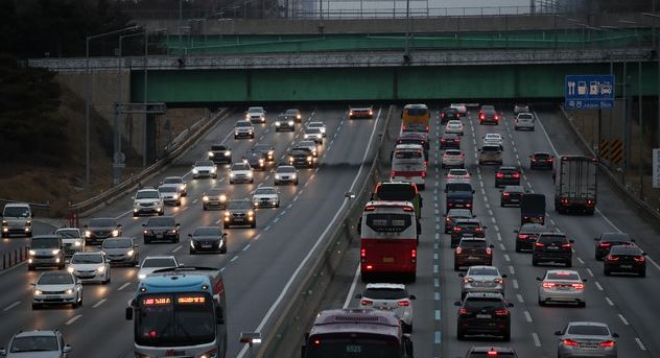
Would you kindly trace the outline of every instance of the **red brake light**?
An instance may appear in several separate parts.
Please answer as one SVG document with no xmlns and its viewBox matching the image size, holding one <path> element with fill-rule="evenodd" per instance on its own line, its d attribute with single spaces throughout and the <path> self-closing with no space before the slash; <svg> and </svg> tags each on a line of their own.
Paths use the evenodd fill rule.
<svg viewBox="0 0 660 358">
<path fill-rule="evenodd" d="M 480 114 L 479 118 L 482 120 L 485 119 L 485 115 L 483 114 L 484 113 Z"/>
<path fill-rule="evenodd" d="M 605 247 L 609 247 L 612 245 L 609 243 L 600 243 L 600 245 L 598 246 L 605 248 Z"/>
<path fill-rule="evenodd" d="M 643 262 L 645 261 L 645 257 L 643 256 L 637 256 L 639 257 L 635 257 L 634 260 L 637 262 Z"/>
<path fill-rule="evenodd" d="M 515 178 L 520 178 L 520 174 L 518 173 L 514 173 L 513 176 Z"/>
<path fill-rule="evenodd" d="M 422 178 L 425 178 L 426 176 L 426 171 L 423 171 L 422 174 Z"/>
<path fill-rule="evenodd" d="M 503 173 L 496 173 L 496 177 L 498 178 L 502 178 L 504 177 Z"/>
<path fill-rule="evenodd" d="M 414 208 L 409 206 L 403 206 L 403 211 L 406 212 L 413 212 L 414 210 Z"/>
<path fill-rule="evenodd" d="M 396 176 L 396 171 L 392 171 L 392 178 L 393 180 Z"/>
<path fill-rule="evenodd" d="M 579 343 L 571 339 L 564 339 L 561 343 L 567 346 L 579 347 Z"/>
<path fill-rule="evenodd" d="M 489 246 L 487 249 L 486 247 L 486 251 L 487 255 L 492 255 L 492 250 Z"/>
<path fill-rule="evenodd" d="M 603 347 L 609 347 L 611 348 L 615 346 L 615 342 L 610 340 L 611 341 L 605 341 L 600 343 L 600 346 Z"/>
<path fill-rule="evenodd" d="M 570 248 L 571 246 L 571 244 L 570 243 L 567 243 L 560 245 L 564 248 Z"/>
<path fill-rule="evenodd" d="M 572 284 L 571 286 L 575 289 L 580 290 L 584 289 L 584 284 Z"/>
<path fill-rule="evenodd" d="M 619 259 L 619 257 L 615 256 L 607 256 L 606 260 L 609 261 L 618 261 Z"/>
<path fill-rule="evenodd" d="M 475 227 L 475 232 L 482 232 L 484 231 L 483 227 L 477 227 L 476 229 Z"/>
<path fill-rule="evenodd" d="M 487 353 L 488 356 L 497 356 L 498 354 L 498 352 L 494 350 L 489 350 Z"/>
<path fill-rule="evenodd" d="M 503 192 L 502 196 L 503 195 L 505 197 L 509 197 L 510 195 L 511 194 L 507 192 Z"/>
<path fill-rule="evenodd" d="M 535 246 L 539 247 L 543 247 L 547 246 L 543 243 L 537 242 L 536 241 Z"/>
<path fill-rule="evenodd" d="M 373 211 L 377 208 L 375 206 L 371 205 L 367 206 L 364 209 L 364 211 Z"/>
<path fill-rule="evenodd" d="M 417 250 L 415 249 L 411 249 L 411 258 L 414 258 L 412 259 L 416 258 L 417 254 Z"/>
<path fill-rule="evenodd" d="M 469 314 L 470 312 L 465 308 L 460 308 L 459 310 L 459 314 Z"/>
<path fill-rule="evenodd" d="M 519 234 L 518 237 L 520 239 L 526 239 L 530 236 L 529 235 L 523 234 Z"/>
<path fill-rule="evenodd" d="M 366 249 L 361 249 L 361 257 L 364 258 L 366 257 Z"/>
<path fill-rule="evenodd" d="M 411 302 L 403 300 L 405 301 L 398 301 L 397 304 L 399 307 L 406 307 L 410 306 L 410 303 Z"/>
<path fill-rule="evenodd" d="M 444 118 L 445 117 L 445 113 L 441 113 L 441 117 Z"/>
<path fill-rule="evenodd" d="M 461 247 L 457 247 L 455 250 L 455 253 L 460 255 L 462 253 L 462 249 Z"/>
<path fill-rule="evenodd" d="M 448 217 L 446 217 L 445 220 L 446 222 L 450 222 L 451 219 Z"/>
<path fill-rule="evenodd" d="M 500 316 L 505 316 L 509 315 L 509 310 L 507 309 L 499 309 L 495 311 L 495 315 Z"/>
<path fill-rule="evenodd" d="M 545 288 L 553 288 L 557 285 L 556 284 L 549 282 L 544 282 L 543 284 L 542 282 L 542 287 Z"/>
<path fill-rule="evenodd" d="M 369 300 L 363 299 L 360 304 L 363 306 L 369 306 L 373 305 L 373 301 Z"/>
<path fill-rule="evenodd" d="M 462 231 L 462 228 L 457 226 L 458 227 L 454 227 L 454 231 Z"/>
</svg>

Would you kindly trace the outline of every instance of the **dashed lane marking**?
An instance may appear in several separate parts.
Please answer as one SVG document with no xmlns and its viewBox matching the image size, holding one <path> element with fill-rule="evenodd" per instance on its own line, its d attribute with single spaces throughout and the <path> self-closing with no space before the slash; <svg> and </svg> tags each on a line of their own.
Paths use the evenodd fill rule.
<svg viewBox="0 0 660 358">
<path fill-rule="evenodd" d="M 596 277 L 595 276 L 593 272 L 590 268 L 587 268 L 586 270 L 588 274 L 592 277 Z"/>
<path fill-rule="evenodd" d="M 532 333 L 532 337 L 535 345 L 537 347 L 541 347 L 541 343 L 537 333 Z"/>
<path fill-rule="evenodd" d="M 628 326 L 629 324 L 629 323 L 622 314 L 618 314 L 618 316 L 620 319 L 624 324 L 624 325 Z"/>
<path fill-rule="evenodd" d="M 125 283 L 118 288 L 117 291 L 121 291 L 132 283 L 129 282 L 127 282 Z"/>
<path fill-rule="evenodd" d="M 70 325 L 82 317 L 82 315 L 80 314 L 78 315 L 77 315 L 70 319 L 65 323 L 66 326 Z"/>
<path fill-rule="evenodd" d="M 97 308 L 107 301 L 107 298 L 104 298 L 102 299 L 92 306 L 92 308 Z"/>
<path fill-rule="evenodd" d="M 533 321 L 531 315 L 528 311 L 524 311 L 523 313 L 527 322 L 530 323 Z"/>
<path fill-rule="evenodd" d="M 614 306 L 614 304 L 612 300 L 608 297 L 605 297 L 605 299 L 610 306 Z"/>
<path fill-rule="evenodd" d="M 182 245 L 180 245 L 178 246 L 172 250 L 172 253 L 176 253 L 178 251 L 182 248 Z"/>
<path fill-rule="evenodd" d="M 524 303 L 524 300 L 521 294 L 516 294 L 516 296 L 518 300 L 520 303 Z"/>
<path fill-rule="evenodd" d="M 519 284 L 517 280 L 515 279 L 514 278 L 512 282 L 514 289 L 518 290 L 516 289 L 519 289 Z"/>
<path fill-rule="evenodd" d="M 19 301 L 17 301 L 8 306 L 3 309 L 3 311 L 7 311 L 20 304 L 21 302 Z"/>
<path fill-rule="evenodd" d="M 640 338 L 636 337 L 635 340 L 637 343 L 639 347 L 642 351 L 646 351 L 647 350 L 645 346 L 641 341 Z"/>
<path fill-rule="evenodd" d="M 601 291 L 603 291 L 603 288 L 597 280 L 595 283 L 595 286 Z"/>
</svg>

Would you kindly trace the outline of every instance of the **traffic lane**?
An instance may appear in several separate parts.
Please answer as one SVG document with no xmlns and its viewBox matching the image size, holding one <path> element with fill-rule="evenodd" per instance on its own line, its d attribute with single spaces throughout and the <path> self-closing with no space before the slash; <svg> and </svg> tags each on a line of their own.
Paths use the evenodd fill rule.
<svg viewBox="0 0 660 358">
<path fill-rule="evenodd" d="M 0 256 L 8 255 L 9 253 L 13 254 L 23 248 L 30 244 L 30 238 L 22 237 L 13 235 L 10 237 L 0 239 Z M 54 225 L 54 223 L 42 221 L 38 219 L 33 220 L 32 228 L 33 232 L 32 235 L 41 235 L 53 233 L 59 226 Z M 0 258 L 0 275 L 2 271 L 2 258 Z M 9 263 L 8 256 L 4 259 Z"/>
</svg>

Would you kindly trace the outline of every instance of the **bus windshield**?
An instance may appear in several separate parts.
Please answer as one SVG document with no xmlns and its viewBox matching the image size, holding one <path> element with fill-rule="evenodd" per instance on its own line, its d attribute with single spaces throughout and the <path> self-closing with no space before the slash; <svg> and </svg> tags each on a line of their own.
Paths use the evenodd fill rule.
<svg viewBox="0 0 660 358">
<path fill-rule="evenodd" d="M 138 306 L 135 322 L 135 344 L 160 347 L 196 345 L 216 341 L 216 326 L 213 300 L 210 293 L 196 293 L 148 294 L 139 296 L 136 302 Z"/>
<path fill-rule="evenodd" d="M 371 338 L 363 337 L 358 339 L 347 337 L 338 337 L 334 338 L 314 338 L 310 339 L 311 344 L 309 344 L 306 358 L 401 358 L 401 351 L 398 340 L 394 337 L 377 337 Z"/>
<path fill-rule="evenodd" d="M 412 225 L 411 215 L 407 214 L 383 213 L 375 213 L 373 214 L 368 214 L 366 218 L 366 225 L 375 232 L 382 233 L 390 232 L 401 233 Z"/>
</svg>

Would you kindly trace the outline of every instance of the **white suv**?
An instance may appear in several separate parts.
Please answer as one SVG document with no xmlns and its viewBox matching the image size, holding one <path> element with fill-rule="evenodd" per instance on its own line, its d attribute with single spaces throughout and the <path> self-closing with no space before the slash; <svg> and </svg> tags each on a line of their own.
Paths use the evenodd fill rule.
<svg viewBox="0 0 660 358">
<path fill-rule="evenodd" d="M 162 197 L 157 189 L 140 189 L 133 198 L 134 199 L 133 208 L 133 216 L 138 217 L 143 214 L 153 214 L 161 216 L 164 215 L 164 203 Z"/>
<path fill-rule="evenodd" d="M 371 283 L 366 285 L 365 291 L 361 294 L 356 294 L 355 298 L 360 299 L 360 308 L 371 308 L 389 311 L 393 311 L 402 322 L 403 331 L 407 333 L 411 333 L 413 328 L 413 308 L 411 300 L 416 300 L 415 295 L 409 294 L 404 284 L 384 283 Z"/>
</svg>

